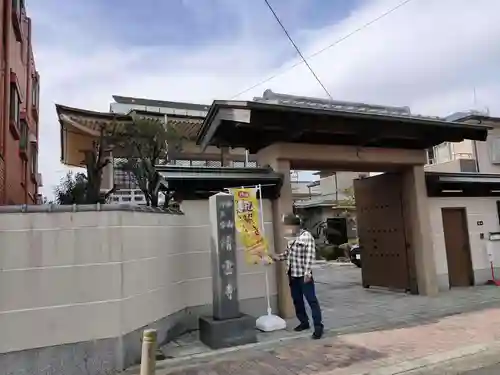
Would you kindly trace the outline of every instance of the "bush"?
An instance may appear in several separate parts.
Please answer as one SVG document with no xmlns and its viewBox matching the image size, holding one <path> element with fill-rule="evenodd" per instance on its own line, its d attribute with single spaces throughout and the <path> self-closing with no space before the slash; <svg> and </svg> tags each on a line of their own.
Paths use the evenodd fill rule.
<svg viewBox="0 0 500 375">
<path fill-rule="evenodd" d="M 344 251 L 340 248 L 338 246 L 332 245 L 322 245 L 317 247 L 317 258 L 320 259 L 324 259 L 328 261 L 335 260 L 336 260 L 340 257 L 344 257 L 345 255 Z"/>
</svg>

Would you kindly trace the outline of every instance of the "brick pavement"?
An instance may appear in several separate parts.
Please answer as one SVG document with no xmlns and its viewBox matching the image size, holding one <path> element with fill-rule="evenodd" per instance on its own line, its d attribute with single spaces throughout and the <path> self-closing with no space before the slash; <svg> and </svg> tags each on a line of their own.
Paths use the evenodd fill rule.
<svg viewBox="0 0 500 375">
<path fill-rule="evenodd" d="M 374 362 L 367 366 L 363 365 L 354 367 L 347 371 L 335 371 L 331 374 L 344 375 L 352 373 L 352 370 L 385 366 L 454 350 L 475 345 L 493 344 L 500 341 L 500 307 L 466 314 L 450 316 L 433 323 L 420 326 L 350 335 L 343 337 L 343 341 L 351 345 L 357 345 L 372 349 L 384 355 L 383 359 Z"/>
<path fill-rule="evenodd" d="M 210 363 L 202 363 L 195 366 L 173 369 L 158 369 L 157 375 L 228 375 L 232 374 L 245 375 L 290 375 L 307 374 L 346 375 L 364 373 L 371 370 L 453 350 L 477 344 L 491 344 L 500 341 L 500 307 L 471 313 L 447 317 L 426 325 L 347 335 L 338 337 L 329 337 L 319 341 L 313 341 L 305 338 L 284 344 L 271 349 L 251 349 L 220 359 L 212 358 Z"/>
<path fill-rule="evenodd" d="M 225 375 L 234 371 L 242 375 L 255 373 L 256 369 L 263 375 L 272 374 L 295 374 L 334 371 L 347 366 L 351 368 L 359 363 L 373 362 L 376 357 L 381 364 L 386 364 L 402 353 L 412 353 L 417 356 L 437 350 L 433 343 L 428 344 L 426 349 L 419 347 L 417 338 L 425 338 L 434 340 L 437 334 L 442 341 L 442 329 L 435 325 L 447 320 L 445 332 L 456 335 L 455 330 L 450 327 L 451 322 L 460 321 L 463 326 L 468 326 L 459 316 L 441 319 L 451 315 L 471 312 L 500 307 L 500 294 L 496 287 L 481 287 L 457 289 L 442 293 L 436 298 L 373 290 L 361 288 L 361 271 L 355 267 L 326 265 L 315 271 L 317 290 L 324 313 L 324 320 L 330 336 L 319 342 L 313 342 L 303 338 L 276 344 L 276 338 L 287 337 L 291 332 L 268 333 L 258 336 L 262 346 L 244 349 L 225 354 L 214 352 L 200 344 L 195 333 L 170 344 L 163 348 L 165 355 L 174 360 L 165 362 L 164 367 L 176 365 L 179 371 L 169 367 L 173 375 L 198 374 Z M 399 339 L 401 332 L 411 335 L 416 341 Z M 400 343 L 395 348 L 383 340 L 387 337 Z M 264 350 L 266 340 L 272 344 L 274 351 Z M 455 342 L 443 342 L 444 350 Z M 185 367 L 198 362 L 202 367 Z M 478 336 L 492 333 L 479 330 Z M 474 338 L 465 338 L 465 341 L 474 342 Z M 340 334 L 351 334 L 338 337 L 331 337 Z M 291 359 L 287 357 L 288 353 L 294 353 Z M 166 374 L 161 368 L 158 375 Z M 286 371 L 287 366 L 296 369 Z M 201 353 L 202 357 L 191 357 Z M 318 367 L 315 371 L 310 366 Z"/>
<path fill-rule="evenodd" d="M 357 267 L 331 266 L 315 271 L 318 295 L 323 308 L 325 325 L 334 330 L 347 327 L 362 327 L 366 330 L 372 329 L 385 328 L 398 324 L 404 325 L 423 322 L 457 313 L 469 312 L 489 307 L 500 306 L 500 292 L 494 287 L 457 288 L 439 294 L 437 298 L 410 295 L 401 293 L 389 292 L 379 290 L 365 289 L 361 287 L 361 272 Z"/>
<path fill-rule="evenodd" d="M 328 330 L 336 334 L 344 333 L 364 332 L 401 326 L 431 322 L 442 317 L 460 313 L 475 311 L 490 307 L 500 307 L 500 294 L 496 288 L 492 286 L 460 289 L 455 289 L 442 293 L 436 298 L 417 296 L 379 290 L 365 289 L 361 286 L 361 274 L 360 269 L 354 266 L 334 266 L 326 264 L 314 271 L 317 287 L 317 291 L 322 307 L 325 325 Z M 210 349 L 201 344 L 198 340 L 196 332 L 184 336 L 174 341 L 162 348 L 166 358 L 177 358 L 206 353 L 210 353 Z M 296 336 L 293 332 L 285 331 L 259 334 L 259 342 L 263 344 L 285 338 Z M 288 326 L 292 327 L 297 323 L 290 321 Z"/>
<path fill-rule="evenodd" d="M 500 374 L 500 364 L 497 364 L 483 368 L 468 371 L 463 373 L 462 375 L 493 375 Z"/>
</svg>

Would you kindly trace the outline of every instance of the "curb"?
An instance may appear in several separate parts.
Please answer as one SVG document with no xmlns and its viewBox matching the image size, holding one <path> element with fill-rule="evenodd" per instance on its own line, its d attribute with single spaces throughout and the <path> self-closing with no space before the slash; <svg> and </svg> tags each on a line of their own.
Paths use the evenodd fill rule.
<svg viewBox="0 0 500 375">
<path fill-rule="evenodd" d="M 305 333 L 299 333 L 284 337 L 271 340 L 227 348 L 207 351 L 205 352 L 188 355 L 176 358 L 171 358 L 156 362 L 156 369 L 162 369 L 168 366 L 174 366 L 188 362 L 192 365 L 196 364 L 196 361 L 217 357 L 227 354 L 238 352 L 250 349 L 264 349 L 268 347 L 306 337 L 310 337 L 311 333 L 307 332 Z"/>
<path fill-rule="evenodd" d="M 180 357 L 167 359 L 156 361 L 156 371 L 169 368 L 174 368 L 180 365 L 180 367 L 185 368 L 193 367 L 199 365 L 199 362 L 205 360 L 210 359 L 229 354 L 252 349 L 264 350 L 269 347 L 302 338 L 310 337 L 311 333 L 309 332 L 302 333 L 298 333 L 288 336 L 267 341 L 248 344 L 227 348 L 207 351 L 205 352 L 187 355 Z M 122 372 L 125 374 L 139 374 L 139 367 L 137 364 L 136 366 L 132 366 Z M 332 335 L 336 332 L 331 332 L 325 331 L 325 338 L 328 334 Z"/>
</svg>

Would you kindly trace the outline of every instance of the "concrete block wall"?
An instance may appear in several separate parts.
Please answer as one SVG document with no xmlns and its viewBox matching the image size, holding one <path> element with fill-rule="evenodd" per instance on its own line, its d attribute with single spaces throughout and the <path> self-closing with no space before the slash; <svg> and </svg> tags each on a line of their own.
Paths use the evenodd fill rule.
<svg viewBox="0 0 500 375">
<path fill-rule="evenodd" d="M 71 212 L 0 212 L 0 333 L 0 374 L 41 374 L 43 369 L 51 368 L 52 374 L 80 374 L 79 369 L 86 365 L 88 375 L 102 374 L 136 363 L 140 356 L 140 334 L 143 328 L 152 326 L 159 330 L 159 341 L 166 342 L 187 330 L 196 328 L 198 315 L 210 313 L 212 299 L 209 239 L 208 201 L 184 201 L 183 206 L 184 215 L 175 215 L 110 205 L 102 206 L 103 211 L 72 212 L 72 207 L 61 208 Z M 243 252 L 240 247 L 238 253 L 239 289 L 242 311 L 257 316 L 265 313 L 265 287 L 262 266 L 246 265 L 243 261 Z M 271 291 L 274 303 L 276 292 L 274 271 L 270 271 Z M 264 202 L 266 217 L 271 217 L 270 202 Z M 272 222 L 266 222 L 266 233 L 272 236 Z"/>
<path fill-rule="evenodd" d="M 455 207 L 466 208 L 472 263 L 474 273 L 475 285 L 484 285 L 491 277 L 490 265 L 486 249 L 486 240 L 480 239 L 480 233 L 484 233 L 486 238 L 489 232 L 493 232 L 500 231 L 496 202 L 500 198 L 496 197 L 434 197 L 428 198 L 431 218 L 431 224 L 435 259 L 439 285 L 440 290 L 449 290 L 447 257 L 443 229 L 442 214 L 441 209 Z M 495 245 L 495 250 L 494 265 L 498 274 L 500 275 L 500 242 L 499 245 Z M 484 225 L 477 225 L 481 221 Z"/>
</svg>

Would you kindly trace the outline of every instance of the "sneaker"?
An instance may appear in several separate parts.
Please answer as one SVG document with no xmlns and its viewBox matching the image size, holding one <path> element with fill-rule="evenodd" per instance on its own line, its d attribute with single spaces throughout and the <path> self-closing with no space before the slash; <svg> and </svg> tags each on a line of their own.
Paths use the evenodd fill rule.
<svg viewBox="0 0 500 375">
<path fill-rule="evenodd" d="M 297 332 L 301 332 L 307 330 L 311 329 L 310 328 L 309 324 L 299 324 L 298 326 L 294 328 L 294 331 Z"/>
</svg>

